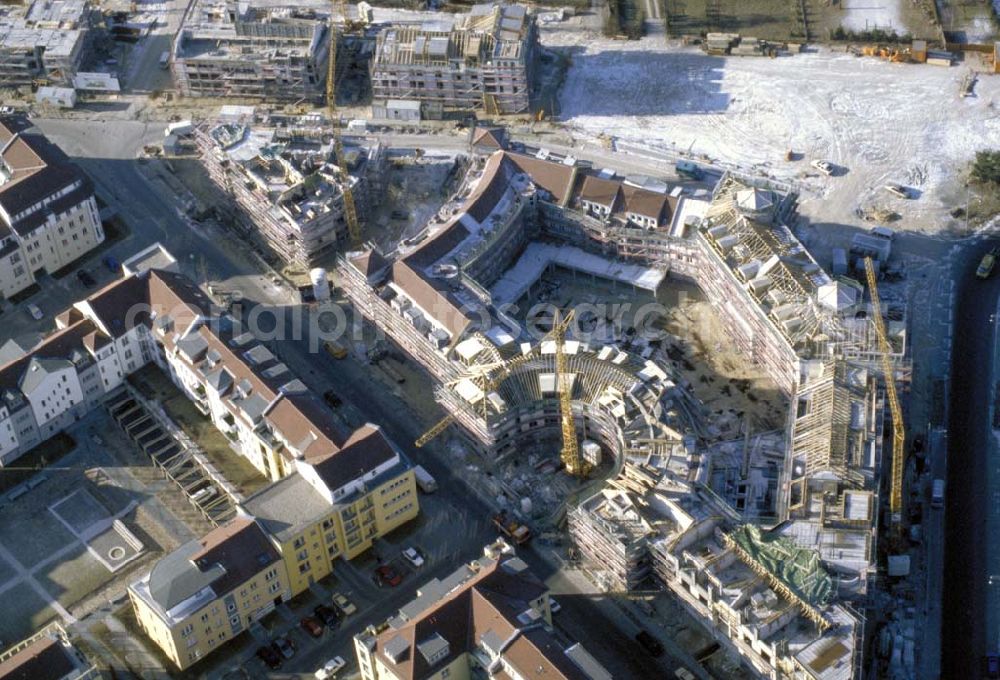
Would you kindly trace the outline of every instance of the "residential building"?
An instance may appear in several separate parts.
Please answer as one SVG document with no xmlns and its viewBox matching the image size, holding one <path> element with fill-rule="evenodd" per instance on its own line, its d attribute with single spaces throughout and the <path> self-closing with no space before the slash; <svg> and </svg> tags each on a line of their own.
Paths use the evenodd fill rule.
<svg viewBox="0 0 1000 680">
<path fill-rule="evenodd" d="M 273 101 L 306 101 L 319 104 L 324 96 L 330 38 L 328 14 L 319 15 L 312 9 L 293 3 L 281 5 L 265 2 L 243 2 L 208 0 L 195 0 L 187 8 L 180 28 L 173 41 L 170 65 L 176 87 L 184 97 L 232 97 Z"/>
<path fill-rule="evenodd" d="M 99 245 L 105 238 L 91 181 L 58 148 L 37 132 L 28 132 L 29 123 L 21 117 L 0 117 L 0 298 L 8 298 L 32 285 L 39 274 L 57 272 Z"/>
<path fill-rule="evenodd" d="M 413 680 L 480 677 L 495 679 L 540 677 L 572 680 L 610 680 L 611 676 L 580 644 L 563 646 L 552 633 L 548 589 L 509 548 L 501 542 L 485 549 L 485 556 L 462 567 L 443 579 L 434 579 L 419 589 L 415 600 L 401 608 L 383 627 L 370 627 L 354 638 L 362 680 Z"/>
<path fill-rule="evenodd" d="M 0 466 L 8 465 L 19 456 L 70 425 L 102 402 L 106 396 L 120 387 L 128 375 L 152 360 L 155 350 L 147 325 L 148 294 L 146 282 L 136 277 L 115 281 L 56 317 L 57 330 L 32 348 L 0 367 Z"/>
<path fill-rule="evenodd" d="M 416 517 L 419 511 L 416 484 L 412 467 L 406 459 L 375 425 L 366 425 L 355 432 L 339 451 L 298 466 L 295 472 L 248 497 L 241 505 L 243 510 L 254 517 L 269 534 L 283 556 L 291 590 L 294 595 L 307 589 L 310 584 L 331 574 L 336 558 L 352 559 L 372 546 L 373 541 Z"/>
<path fill-rule="evenodd" d="M 528 113 L 537 41 L 534 19 L 524 5 L 482 4 L 473 6 L 468 14 L 418 23 L 395 23 L 379 32 L 370 68 L 374 103 L 373 110 L 385 111 L 389 100 L 421 101 L 424 118 L 439 118 L 447 110 L 478 110 L 490 115 Z"/>
<path fill-rule="evenodd" d="M 251 518 L 239 517 L 201 537 L 186 544 L 159 560 L 149 573 L 128 587 L 129 596 L 141 629 L 180 670 L 186 669 L 219 647 L 247 630 L 251 624 L 273 611 L 276 605 L 291 596 L 281 557 L 261 528 Z"/>
<path fill-rule="evenodd" d="M 333 146 L 319 117 L 304 117 L 297 126 L 248 125 L 225 123 L 197 129 L 195 135 L 202 161 L 215 187 L 225 199 L 220 201 L 221 210 L 236 226 L 261 247 L 281 260 L 304 268 L 316 266 L 322 259 L 345 248 L 350 239 L 343 201 L 344 188 L 350 186 L 359 220 L 366 221 L 371 201 L 377 200 L 384 164 L 383 147 L 375 140 L 346 146 L 345 152 L 350 174 L 345 178 L 334 158 Z"/>
<path fill-rule="evenodd" d="M 28 638 L 12 646 L 0 653 L 0 680 L 88 680 L 101 677 L 101 673 L 92 662 L 70 643 L 65 630 L 54 622 Z"/>
</svg>

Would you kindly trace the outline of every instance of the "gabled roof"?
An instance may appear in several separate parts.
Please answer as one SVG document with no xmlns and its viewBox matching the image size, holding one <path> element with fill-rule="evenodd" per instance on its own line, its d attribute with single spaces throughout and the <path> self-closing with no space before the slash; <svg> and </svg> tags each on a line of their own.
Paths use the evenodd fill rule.
<svg viewBox="0 0 1000 680">
<path fill-rule="evenodd" d="M 505 562 L 483 559 L 474 564 L 478 569 L 471 578 L 454 589 L 435 598 L 424 611 L 417 613 L 402 626 L 387 629 L 377 637 L 375 651 L 396 677 L 408 680 L 422 680 L 435 674 L 462 654 L 470 652 L 481 644 L 501 651 L 504 659 L 524 677 L 536 677 L 540 669 L 546 679 L 588 680 L 588 676 L 574 664 L 551 634 L 539 627 L 521 622 L 518 617 L 547 592 L 547 587 L 530 572 L 507 568 L 508 564 L 517 562 L 516 558 Z M 430 649 L 443 650 L 446 643 L 448 654 L 432 665 L 423 651 Z M 434 588 L 434 582 L 425 588 Z"/>
<path fill-rule="evenodd" d="M 380 429 L 369 425 L 364 425 L 353 432 L 340 449 L 323 458 L 312 462 L 314 469 L 327 488 L 333 491 L 391 461 L 397 454 Z"/>
<path fill-rule="evenodd" d="M 169 610 L 209 586 L 217 596 L 221 596 L 272 564 L 280 560 L 280 556 L 259 526 L 251 518 L 237 517 L 200 538 L 183 545 L 156 563 L 149 575 L 149 594 L 165 610 Z"/>
<path fill-rule="evenodd" d="M 472 141 L 473 146 L 477 146 L 492 149 L 506 149 L 506 131 L 502 128 L 496 128 L 478 127 L 474 129 Z"/>
<path fill-rule="evenodd" d="M 407 260 L 394 262 L 392 270 L 392 280 L 401 289 L 420 307 L 446 328 L 453 337 L 460 337 L 474 320 L 470 314 L 448 289 L 443 281 L 424 277 L 410 266 Z"/>
<path fill-rule="evenodd" d="M 670 211 L 666 211 L 668 204 L 668 195 L 661 193 L 647 190 L 627 184 L 622 185 L 623 208 L 625 212 L 635 214 L 660 221 L 670 220 Z"/>
<path fill-rule="evenodd" d="M 356 252 L 349 255 L 348 260 L 360 273 L 366 277 L 370 277 L 387 268 L 390 262 L 375 249 L 368 249 Z"/>
<path fill-rule="evenodd" d="M 29 360 L 21 380 L 20 388 L 23 393 L 28 395 L 38 388 L 49 375 L 68 369 L 72 369 L 73 365 L 68 359 L 58 358 L 41 358 L 33 355 Z"/>
<path fill-rule="evenodd" d="M 11 175 L 8 181 L 0 185 L 0 202 L 7 214 L 12 216 L 37 204 L 59 191 L 79 181 L 80 187 L 51 202 L 43 208 L 30 215 L 17 220 L 10 226 L 21 235 L 28 233 L 44 221 L 49 212 L 60 212 L 94 194 L 90 181 L 68 158 L 61 150 L 40 134 L 23 132 L 27 128 L 26 121 L 14 118 L 0 118 L 0 157 Z"/>
<path fill-rule="evenodd" d="M 37 346 L 28 354 L 0 368 L 0 391 L 7 389 L 19 390 L 19 384 L 28 364 L 33 357 L 42 358 L 55 358 L 68 359 L 74 350 L 84 347 L 84 337 L 98 330 L 91 320 L 81 320 L 66 328 L 56 331 Z"/>
<path fill-rule="evenodd" d="M 149 282 L 143 278 L 133 276 L 114 281 L 87 298 L 80 306 L 89 306 L 94 316 L 111 337 L 120 337 L 133 329 L 136 325 L 149 323 Z M 69 317 L 75 316 L 71 310 Z M 80 313 L 79 309 L 74 308 L 75 312 Z"/>
<path fill-rule="evenodd" d="M 521 171 L 529 175 L 534 184 L 546 191 L 553 197 L 553 203 L 560 205 L 565 205 L 572 194 L 578 171 L 575 167 L 522 154 L 506 152 L 505 156 Z"/>
<path fill-rule="evenodd" d="M 578 196 L 580 200 L 607 207 L 613 212 L 620 195 L 621 183 L 617 181 L 602 178 L 592 175 L 587 175 L 582 184 Z"/>
</svg>

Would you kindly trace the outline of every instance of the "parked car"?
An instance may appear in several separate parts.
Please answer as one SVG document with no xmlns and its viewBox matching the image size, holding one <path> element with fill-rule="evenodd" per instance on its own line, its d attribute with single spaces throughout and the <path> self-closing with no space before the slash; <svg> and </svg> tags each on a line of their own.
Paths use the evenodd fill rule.
<svg viewBox="0 0 1000 680">
<path fill-rule="evenodd" d="M 906 199 L 910 198 L 909 190 L 905 187 L 896 183 L 889 183 L 884 186 L 885 190 L 900 198 Z"/>
<path fill-rule="evenodd" d="M 410 547 L 403 550 L 402 553 L 404 557 L 413 567 L 418 568 L 424 565 L 424 559 L 418 551 L 414 547 Z"/>
<path fill-rule="evenodd" d="M 328 390 L 323 393 L 323 398 L 326 404 L 332 408 L 336 408 L 342 405 L 342 399 L 332 390 Z"/>
<path fill-rule="evenodd" d="M 664 652 L 664 648 L 662 644 L 648 632 L 642 629 L 640 632 L 636 634 L 635 638 L 650 655 L 654 657 L 660 657 Z"/>
<path fill-rule="evenodd" d="M 334 677 L 336 673 L 345 667 L 346 663 L 342 657 L 336 656 L 326 662 L 323 667 L 315 672 L 315 676 L 317 680 L 328 680 Z"/>
<path fill-rule="evenodd" d="M 982 279 L 986 279 L 990 277 L 994 269 L 997 260 L 1000 255 L 1000 248 L 994 248 L 983 256 L 977 268 L 976 273 L 977 278 Z"/>
<path fill-rule="evenodd" d="M 322 621 L 324 625 L 332 629 L 338 624 L 339 617 L 335 609 L 326 605 L 320 604 L 315 607 L 313 611 L 315 617 Z"/>
<path fill-rule="evenodd" d="M 561 606 L 559 602 L 553 598 L 549 597 L 549 606 L 551 614 L 556 614 L 561 610 Z"/>
<path fill-rule="evenodd" d="M 295 643 L 287 636 L 279 636 L 272 642 L 272 647 L 286 659 L 291 659 L 294 655 L 296 650 Z"/>
<path fill-rule="evenodd" d="M 107 268 L 114 273 L 118 273 L 120 266 L 120 262 L 114 257 L 110 255 L 104 257 L 102 261 Z"/>
<path fill-rule="evenodd" d="M 76 275 L 78 280 L 86 287 L 93 287 L 96 283 L 96 281 L 86 270 L 82 269 L 77 271 Z"/>
<path fill-rule="evenodd" d="M 322 622 L 311 616 L 305 616 L 300 621 L 300 627 L 311 636 L 315 638 L 322 636 L 324 628 Z"/>
<path fill-rule="evenodd" d="M 282 658 L 279 652 L 277 652 L 271 645 L 266 645 L 261 647 L 256 651 L 256 655 L 265 663 L 270 670 L 276 670 L 280 668 L 282 664 Z"/>
<path fill-rule="evenodd" d="M 39 307 L 33 303 L 29 303 L 26 308 L 31 317 L 36 320 L 43 320 L 44 315 Z"/>
<path fill-rule="evenodd" d="M 820 160 L 818 159 L 811 162 L 811 166 L 829 176 L 833 174 L 835 170 L 833 164 L 825 160 Z"/>
<path fill-rule="evenodd" d="M 394 587 L 398 586 L 401 582 L 402 578 L 396 570 L 390 565 L 382 565 L 377 567 L 373 576 L 373 581 L 380 587 L 387 585 Z"/>
<path fill-rule="evenodd" d="M 335 593 L 332 598 L 334 605 L 340 610 L 344 616 L 348 616 L 357 612 L 356 606 L 341 593 Z"/>
</svg>

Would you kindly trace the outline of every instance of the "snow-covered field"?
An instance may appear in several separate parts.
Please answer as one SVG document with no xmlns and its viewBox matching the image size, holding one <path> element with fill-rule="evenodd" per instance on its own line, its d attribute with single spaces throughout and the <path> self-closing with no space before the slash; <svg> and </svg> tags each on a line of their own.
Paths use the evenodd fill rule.
<svg viewBox="0 0 1000 680">
<path fill-rule="evenodd" d="M 692 152 L 778 178 L 798 181 L 803 188 L 802 213 L 830 222 L 858 225 L 857 208 L 891 208 L 902 216 L 898 227 L 932 232 L 948 226 L 950 210 L 966 201 L 962 174 L 978 148 L 1000 148 L 1000 76 L 981 76 L 973 97 L 962 99 L 958 92 L 965 68 L 896 64 L 826 50 L 776 59 L 711 57 L 694 48 L 667 47 L 661 37 L 632 42 L 606 40 L 563 24 L 560 29 L 543 31 L 544 43 L 573 45 L 574 52 L 561 97 L 561 118 L 580 138 L 606 133 L 624 141 Z M 843 169 L 832 177 L 822 176 L 808 166 L 812 159 L 827 159 Z M 895 199 L 881 188 L 888 181 L 912 187 L 915 199 Z M 794 162 L 784 160 L 788 149 L 802 156 Z"/>
</svg>

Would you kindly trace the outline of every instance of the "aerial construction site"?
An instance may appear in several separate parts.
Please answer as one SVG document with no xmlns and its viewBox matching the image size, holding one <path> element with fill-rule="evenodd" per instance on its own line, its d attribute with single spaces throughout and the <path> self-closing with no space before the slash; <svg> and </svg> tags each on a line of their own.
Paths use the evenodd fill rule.
<svg viewBox="0 0 1000 680">
<path fill-rule="evenodd" d="M 255 0 L 169 0 L 165 3 L 41 1 L 0 8 L 0 467 L 0 590 L 14 613 L 0 620 L 0 670 L 3 680 L 53 653 L 124 676 L 274 677 L 274 673 L 381 680 L 475 678 L 801 680 L 1000 678 L 1000 569 L 996 394 L 1000 188 L 1000 48 L 996 2 L 791 3 L 768 0 L 570 1 L 563 5 Z"/>
<path fill-rule="evenodd" d="M 597 173 L 567 158 L 495 148 L 481 148 L 461 188 L 428 224 L 418 243 L 400 243 L 390 253 L 364 247 L 341 255 L 337 274 L 352 305 L 433 377 L 444 418 L 414 443 L 419 447 L 440 436 L 471 452 L 509 516 L 544 533 L 567 530 L 583 565 L 608 592 L 627 593 L 658 583 L 765 677 L 789 676 L 804 668 L 813 677 L 861 677 L 867 633 L 864 611 L 882 540 L 891 546 L 900 526 L 903 448 L 882 446 L 883 427 L 901 428 L 894 380 L 905 374 L 903 325 L 882 322 L 876 287 L 826 273 L 785 226 L 795 211 L 795 196 L 779 186 L 726 173 L 708 195 L 648 188 L 609 169 Z M 772 421 L 740 409 L 710 409 L 697 394 L 724 375 L 693 382 L 692 339 L 664 331 L 670 308 L 656 302 L 674 284 L 694 284 L 727 334 L 713 339 L 754 365 L 772 389 L 760 393 L 775 409 Z M 616 290 L 633 303 L 633 314 L 609 314 Z M 661 319 L 633 316 L 643 302 L 657 306 Z M 717 387 L 732 395 L 747 386 L 730 380 Z M 873 267 L 871 258 L 857 259 L 861 271 Z M 890 481 L 882 493 L 882 476 L 891 466 Z"/>
</svg>

